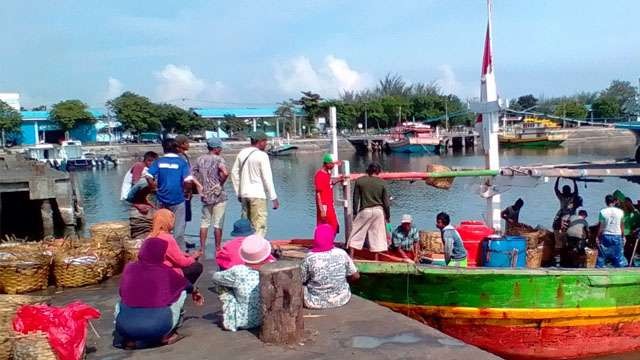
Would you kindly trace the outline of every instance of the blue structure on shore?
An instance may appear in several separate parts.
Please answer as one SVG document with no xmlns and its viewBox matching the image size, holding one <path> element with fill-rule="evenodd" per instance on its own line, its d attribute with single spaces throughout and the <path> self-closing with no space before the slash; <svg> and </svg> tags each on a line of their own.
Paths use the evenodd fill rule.
<svg viewBox="0 0 640 360">
<path fill-rule="evenodd" d="M 64 134 L 57 124 L 50 120 L 48 111 L 21 111 L 23 121 L 19 135 L 13 137 L 17 143 L 24 145 L 33 145 L 39 142 L 55 143 L 64 138 Z M 108 142 L 111 135 L 111 140 L 117 141 L 119 136 L 115 136 L 122 130 L 116 131 L 121 125 L 117 122 L 108 122 L 106 109 L 89 109 L 97 121 L 92 124 L 80 124 L 70 131 L 70 137 L 75 140 L 79 140 L 83 143 Z M 277 106 L 265 107 L 227 108 L 201 108 L 191 110 L 206 120 L 216 121 L 216 126 L 229 116 L 248 121 L 255 120 L 260 120 L 268 127 L 273 127 L 276 123 L 267 123 L 263 121 L 276 118 Z M 296 116 L 304 115 L 296 108 Z"/>
</svg>

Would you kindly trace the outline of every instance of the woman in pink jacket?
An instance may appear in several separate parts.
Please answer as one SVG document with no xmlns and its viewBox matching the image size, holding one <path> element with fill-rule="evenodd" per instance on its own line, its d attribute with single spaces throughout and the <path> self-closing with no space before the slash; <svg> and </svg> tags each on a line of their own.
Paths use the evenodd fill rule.
<svg viewBox="0 0 640 360">
<path fill-rule="evenodd" d="M 190 282 L 192 298 L 197 304 L 201 304 L 204 300 L 199 290 L 195 285 L 203 270 L 203 265 L 198 260 L 203 253 L 199 250 L 191 254 L 187 254 L 182 251 L 172 234 L 175 218 L 174 214 L 170 210 L 164 209 L 160 209 L 153 215 L 153 223 L 151 232 L 148 238 L 157 238 L 166 242 L 167 247 L 164 264 L 170 267 L 177 273 L 182 275 Z"/>
</svg>

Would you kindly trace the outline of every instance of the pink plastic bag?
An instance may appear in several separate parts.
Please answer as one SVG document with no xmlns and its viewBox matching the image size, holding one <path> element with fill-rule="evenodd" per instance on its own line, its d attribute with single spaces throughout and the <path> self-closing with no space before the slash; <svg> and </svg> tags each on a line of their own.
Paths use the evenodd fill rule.
<svg viewBox="0 0 640 360">
<path fill-rule="evenodd" d="M 19 308 L 13 321 L 13 326 L 14 330 L 20 333 L 27 334 L 34 331 L 41 331 L 47 334 L 48 342 L 56 354 L 59 360 L 77 360 L 81 359 L 85 348 L 86 338 L 87 320 L 100 318 L 100 312 L 96 309 L 79 301 L 77 301 L 62 307 L 57 307 L 45 305 L 24 305 Z"/>
</svg>

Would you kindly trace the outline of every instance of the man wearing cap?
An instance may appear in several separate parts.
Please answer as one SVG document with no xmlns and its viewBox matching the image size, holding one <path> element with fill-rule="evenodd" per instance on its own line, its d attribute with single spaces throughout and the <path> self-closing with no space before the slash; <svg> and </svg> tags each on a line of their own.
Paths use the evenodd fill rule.
<svg viewBox="0 0 640 360">
<path fill-rule="evenodd" d="M 412 226 L 412 219 L 411 215 L 406 214 L 402 216 L 401 223 L 392 233 L 392 245 L 401 255 L 406 262 L 415 262 L 419 253 L 419 233 L 417 229 Z"/>
<path fill-rule="evenodd" d="M 214 232 L 216 251 L 221 249 L 222 233 L 227 196 L 224 190 L 224 185 L 228 177 L 228 171 L 224 159 L 220 156 L 222 149 L 222 141 L 218 138 L 212 136 L 207 142 L 208 153 L 199 157 L 196 162 L 193 168 L 193 173 L 203 186 L 203 190 L 201 194 L 202 208 L 202 213 L 200 227 L 200 248 L 204 253 L 208 234 L 209 226 L 213 226 Z"/>
<path fill-rule="evenodd" d="M 275 190 L 269 158 L 265 151 L 268 139 L 266 134 L 261 131 L 257 131 L 250 134 L 251 146 L 240 151 L 235 160 L 231 174 L 234 189 L 242 206 L 242 216 L 250 220 L 257 234 L 262 236 L 266 235 L 267 229 L 267 199 L 272 200 L 274 210 L 279 207 L 279 203 Z"/>
<path fill-rule="evenodd" d="M 334 200 L 333 185 L 331 181 L 331 172 L 337 162 L 335 162 L 332 154 L 325 154 L 323 157 L 323 165 L 316 173 L 314 177 L 316 196 L 317 225 L 325 223 L 330 225 L 334 230 L 335 234 L 339 232 L 339 225 L 334 205 Z"/>
</svg>

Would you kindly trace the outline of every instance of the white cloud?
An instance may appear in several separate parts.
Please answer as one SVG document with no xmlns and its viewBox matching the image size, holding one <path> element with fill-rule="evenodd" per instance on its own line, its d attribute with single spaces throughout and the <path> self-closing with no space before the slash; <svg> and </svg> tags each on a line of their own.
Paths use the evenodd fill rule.
<svg viewBox="0 0 640 360">
<path fill-rule="evenodd" d="M 207 88 L 206 82 L 195 75 L 188 66 L 177 66 L 173 64 L 167 64 L 163 70 L 154 74 L 159 82 L 156 88 L 156 98 L 161 101 L 171 102 L 172 101 L 177 101 L 183 98 L 195 99 Z"/>
<path fill-rule="evenodd" d="M 113 99 L 119 96 L 123 93 L 124 89 L 124 87 L 121 81 L 115 78 L 111 77 L 109 77 L 108 81 L 108 85 L 106 95 L 106 99 L 108 100 Z"/>
<path fill-rule="evenodd" d="M 474 86 L 459 81 L 452 66 L 447 64 L 438 66 L 439 75 L 436 83 L 445 94 L 455 94 L 462 98 L 469 97 L 478 96 L 479 92 L 479 76 L 478 79 L 478 85 Z"/>
<path fill-rule="evenodd" d="M 308 90 L 320 93 L 323 97 L 333 97 L 344 91 L 351 90 L 360 90 L 365 88 L 371 84 L 371 78 L 368 74 L 359 72 L 351 68 L 347 61 L 336 57 L 332 55 L 328 55 L 324 60 L 323 65 L 315 69 L 309 58 L 302 56 L 297 57 L 284 62 L 276 64 L 274 76 L 278 85 L 283 92 L 291 95 Z"/>
</svg>

